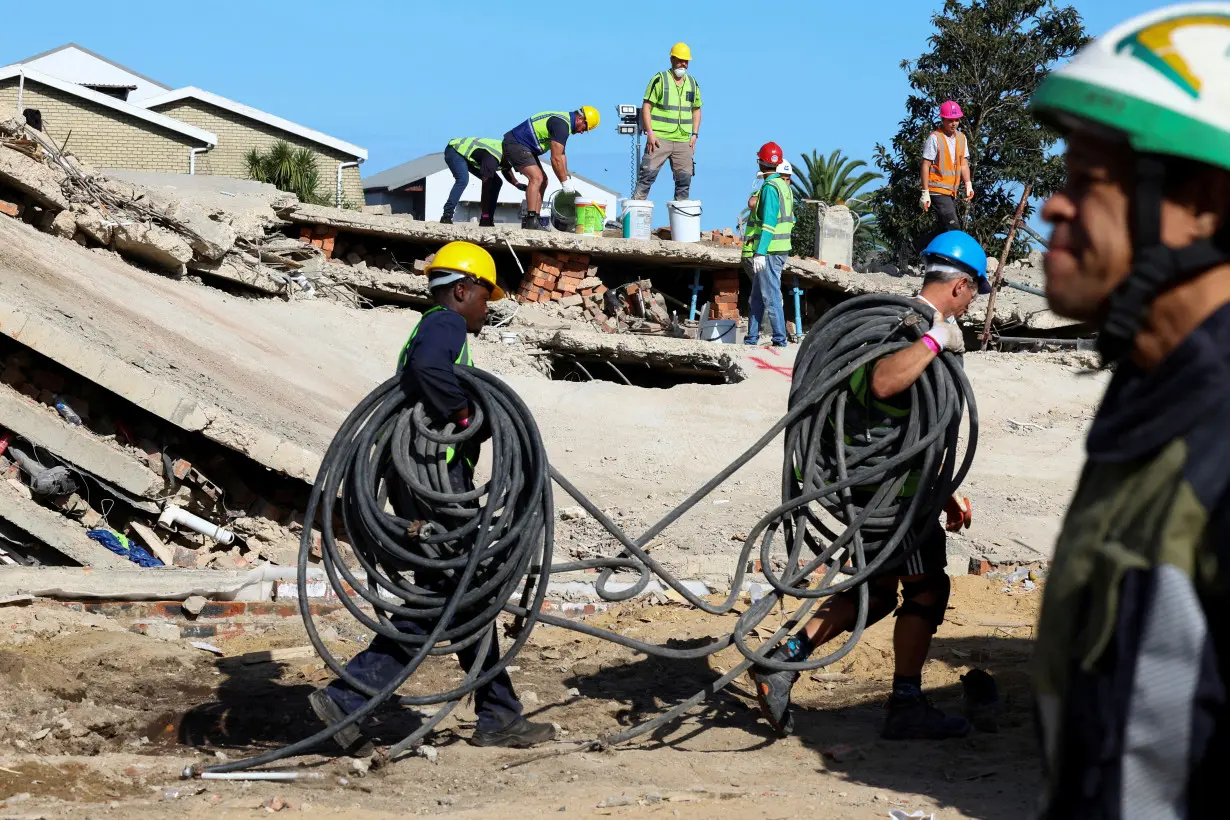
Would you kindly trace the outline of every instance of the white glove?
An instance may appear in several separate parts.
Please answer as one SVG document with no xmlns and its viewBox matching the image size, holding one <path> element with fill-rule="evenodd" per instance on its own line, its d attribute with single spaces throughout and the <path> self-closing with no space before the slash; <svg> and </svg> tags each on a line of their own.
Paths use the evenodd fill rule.
<svg viewBox="0 0 1230 820">
<path fill-rule="evenodd" d="M 959 324 L 946 322 L 941 314 L 936 312 L 932 328 L 924 335 L 932 340 L 940 347 L 941 351 L 946 350 L 960 354 L 965 353 L 964 337 Z"/>
<path fill-rule="evenodd" d="M 767 263 L 767 257 L 764 255 L 754 255 L 752 258 L 752 270 L 755 275 L 759 275 L 766 269 Z"/>
<path fill-rule="evenodd" d="M 925 210 L 929 208 L 931 203 L 931 196 L 928 189 L 921 192 L 920 203 Z"/>
<path fill-rule="evenodd" d="M 577 193 L 577 188 L 572 176 L 571 176 L 562 182 L 561 186 L 562 190 L 566 193 L 574 195 Z"/>
</svg>

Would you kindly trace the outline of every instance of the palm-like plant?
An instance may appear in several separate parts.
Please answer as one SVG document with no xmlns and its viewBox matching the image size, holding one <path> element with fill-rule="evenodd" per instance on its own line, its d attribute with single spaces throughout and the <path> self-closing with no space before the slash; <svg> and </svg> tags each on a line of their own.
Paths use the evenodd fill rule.
<svg viewBox="0 0 1230 820">
<path fill-rule="evenodd" d="M 293 193 L 303 202 L 311 204 L 331 204 L 329 199 L 319 193 L 320 183 L 319 171 L 314 153 L 308 148 L 295 148 L 286 141 L 278 140 L 263 152 L 256 148 L 250 149 L 244 157 L 250 179 L 272 184 L 280 190 Z"/>
<path fill-rule="evenodd" d="M 834 150 L 826 159 L 813 150 L 810 156 L 803 154 L 801 168 L 796 168 L 791 184 L 798 198 L 817 200 L 829 205 L 845 205 L 855 217 L 854 236 L 857 257 L 877 246 L 876 219 L 872 209 L 872 192 L 863 192 L 866 187 L 883 178 L 882 174 L 870 171 L 859 171 L 867 166 L 866 161 L 850 159 L 839 150 Z"/>
</svg>

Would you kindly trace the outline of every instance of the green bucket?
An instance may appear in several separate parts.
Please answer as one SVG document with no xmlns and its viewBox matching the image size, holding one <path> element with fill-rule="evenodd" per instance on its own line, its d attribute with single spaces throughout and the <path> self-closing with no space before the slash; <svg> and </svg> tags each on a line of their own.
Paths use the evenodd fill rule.
<svg viewBox="0 0 1230 820">
<path fill-rule="evenodd" d="M 590 235 L 598 235 L 603 232 L 605 225 L 605 205 L 588 200 L 577 199 L 575 203 L 576 217 L 576 233 Z"/>
</svg>

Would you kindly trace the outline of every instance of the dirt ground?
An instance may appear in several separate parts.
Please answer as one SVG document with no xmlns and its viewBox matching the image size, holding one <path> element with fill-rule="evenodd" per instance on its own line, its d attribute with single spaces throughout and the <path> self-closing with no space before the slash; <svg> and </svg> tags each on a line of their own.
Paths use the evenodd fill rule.
<svg viewBox="0 0 1230 820">
<path fill-rule="evenodd" d="M 1026 816 L 1039 783 L 1025 670 L 1040 593 L 985 577 L 956 577 L 948 618 L 936 638 L 923 680 L 936 704 L 951 711 L 962 710 L 960 675 L 974 665 L 994 674 L 1005 702 L 999 732 L 939 743 L 881 741 L 877 732 L 892 673 L 891 618 L 871 629 L 847 659 L 800 682 L 795 691 L 797 734 L 777 740 L 759 717 L 745 677 L 703 705 L 682 723 L 614 751 L 574 753 L 535 759 L 535 752 L 472 748 L 462 740 L 472 730 L 473 708 L 464 703 L 431 739 L 439 758 L 407 757 L 363 774 L 352 760 L 309 756 L 295 762 L 324 779 L 300 784 L 181 781 L 177 775 L 186 764 L 240 758 L 310 735 L 320 728 L 304 703 L 307 694 L 331 676 L 316 657 L 240 666 L 189 646 L 132 633 L 103 616 L 78 616 L 45 605 L 0 607 L 0 677 L 7 695 L 0 704 L 0 802 L 3 817 L 244 817 L 289 803 L 287 810 L 317 817 L 396 817 L 410 813 L 471 817 L 546 815 L 781 818 L 807 814 L 855 818 L 884 818 L 892 808 L 933 813 L 939 818 L 998 818 Z M 703 662 L 657 660 L 560 628 L 538 627 L 511 672 L 531 718 L 557 723 L 564 733 L 551 749 L 564 753 L 583 740 L 638 723 L 693 694 L 736 662 L 734 648 Z M 593 624 L 656 643 L 696 641 L 729 630 L 735 616 L 711 617 L 681 605 L 626 605 L 590 618 Z M 293 622 L 224 644 L 226 654 L 306 644 L 301 624 Z M 416 712 L 389 707 L 371 730 L 382 744 L 393 744 L 418 725 Z M 406 693 L 437 691 L 461 679 L 455 662 L 440 658 L 409 683 Z M 343 657 L 357 651 L 362 640 L 355 622 L 330 616 L 339 638 L 330 645 Z"/>
</svg>

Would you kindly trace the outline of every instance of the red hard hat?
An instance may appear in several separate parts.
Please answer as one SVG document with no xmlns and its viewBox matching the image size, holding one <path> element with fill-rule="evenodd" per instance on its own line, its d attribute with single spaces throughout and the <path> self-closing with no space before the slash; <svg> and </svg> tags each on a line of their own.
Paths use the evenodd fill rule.
<svg viewBox="0 0 1230 820">
<path fill-rule="evenodd" d="M 777 166 L 783 160 L 783 152 L 780 146 L 774 142 L 766 142 L 759 150 L 757 155 L 760 162 L 767 165 Z"/>
</svg>

